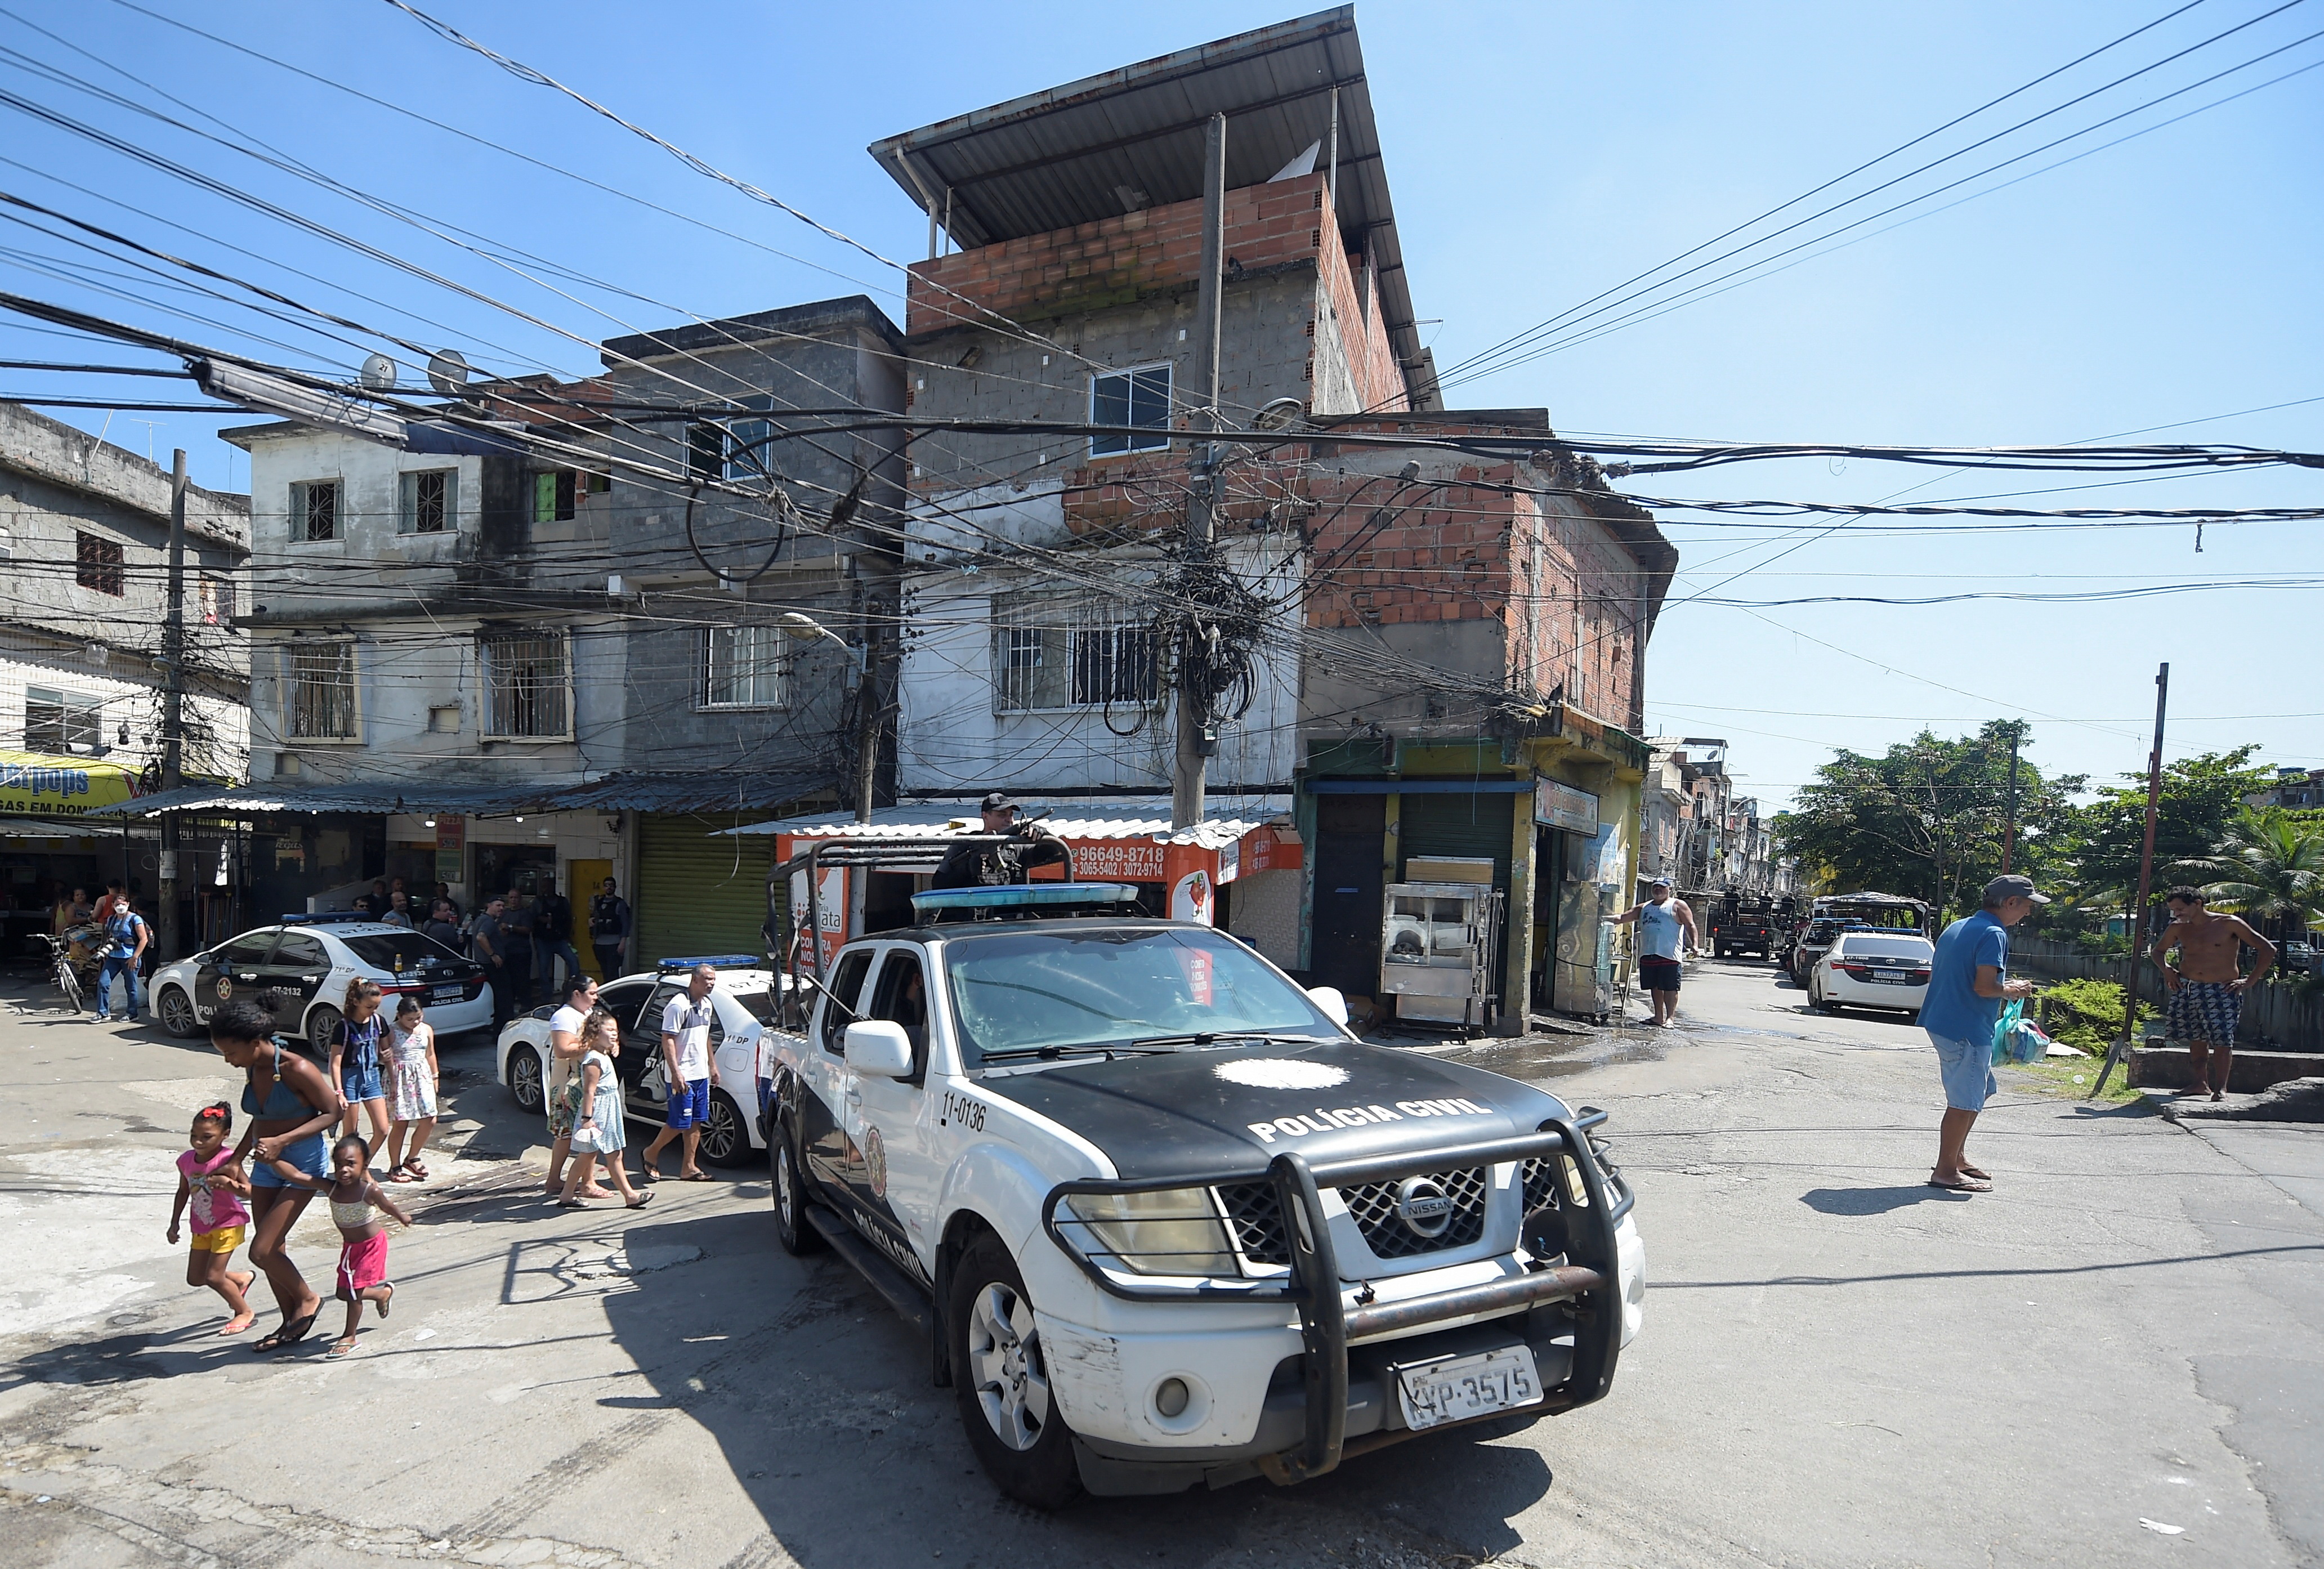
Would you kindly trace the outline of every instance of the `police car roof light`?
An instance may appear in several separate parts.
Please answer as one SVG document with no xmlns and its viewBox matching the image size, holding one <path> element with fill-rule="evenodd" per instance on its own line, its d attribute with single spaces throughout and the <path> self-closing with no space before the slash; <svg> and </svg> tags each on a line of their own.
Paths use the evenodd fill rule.
<svg viewBox="0 0 2324 1569">
<path fill-rule="evenodd" d="M 763 957 L 747 954 L 664 957 L 657 963 L 659 971 L 689 970 L 701 965 L 709 965 L 715 969 L 733 968 L 764 968 L 768 963 Z"/>
<path fill-rule="evenodd" d="M 972 910 L 1053 910 L 1059 907 L 1106 907 L 1135 904 L 1139 891 L 1131 884 L 1085 882 L 1037 882 L 1031 883 L 927 891 L 910 896 L 915 911 L 927 917 Z"/>
</svg>

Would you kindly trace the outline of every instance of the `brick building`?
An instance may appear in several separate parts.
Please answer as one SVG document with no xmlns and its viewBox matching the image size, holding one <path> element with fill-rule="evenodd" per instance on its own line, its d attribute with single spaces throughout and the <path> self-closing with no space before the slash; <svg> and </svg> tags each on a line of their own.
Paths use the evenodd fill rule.
<svg viewBox="0 0 2324 1569">
<path fill-rule="evenodd" d="M 930 259 L 914 266 L 905 325 L 915 417 L 1010 424 L 1010 430 L 922 429 L 910 447 L 907 650 L 899 685 L 899 785 L 905 792 L 972 794 L 995 783 L 1055 795 L 1167 788 L 1170 773 L 1172 632 L 1157 603 L 1177 564 L 1188 490 L 1202 239 L 1201 161 L 1210 115 L 1227 116 L 1218 411 L 1224 426 L 1279 433 L 1227 448 L 1216 514 L 1217 556 L 1266 614 L 1252 642 L 1250 702 L 1221 721 L 1210 789 L 1231 810 L 1281 795 L 1302 845 L 1298 938 L 1284 963 L 1360 998 L 1381 993 L 1382 891 L 1419 855 L 1489 862 L 1508 914 L 1490 972 L 1505 1029 L 1549 1004 L 1594 1013 L 1601 905 L 1627 893 L 1637 838 L 1644 650 L 1676 555 L 1646 514 L 1608 492 L 1594 466 L 1561 448 L 1542 410 L 1445 412 L 1416 324 L 1351 11 L 1343 8 L 1177 53 L 887 138 L 871 152 L 930 217 Z M 1114 426 L 1096 434 L 1045 433 L 1042 426 Z M 1237 890 L 1227 889 L 1222 918 L 1238 930 Z"/>
</svg>

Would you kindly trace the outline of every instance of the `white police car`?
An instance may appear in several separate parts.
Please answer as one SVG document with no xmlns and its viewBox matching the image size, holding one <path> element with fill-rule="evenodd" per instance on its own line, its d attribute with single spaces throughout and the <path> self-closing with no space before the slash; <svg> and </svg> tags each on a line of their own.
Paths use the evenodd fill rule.
<svg viewBox="0 0 2324 1569">
<path fill-rule="evenodd" d="M 1258 1476 L 1294 1482 L 1416 1434 L 1473 1421 L 1553 1415 L 1602 1398 L 1642 1315 L 1645 1259 L 1627 1187 L 1590 1132 L 1605 1116 L 1478 1068 L 1355 1039 L 1336 992 L 1306 992 L 1242 943 L 1206 926 L 1116 914 L 1136 896 L 1126 885 L 1047 883 L 918 894 L 919 926 L 857 941 L 839 952 L 805 1035 L 776 1034 L 770 1161 L 779 1240 L 795 1253 L 834 1245 L 927 1336 L 936 1380 L 953 1387 L 969 1441 L 997 1485 L 1022 1501 L 1052 1508 L 1074 1493 L 1163 1493 Z"/>
<path fill-rule="evenodd" d="M 780 981 L 753 955 L 711 955 L 666 959 L 656 972 L 631 975 L 600 985 L 597 1005 L 613 1014 L 621 1029 L 621 1050 L 615 1060 L 629 1114 L 659 1124 L 664 1120 L 668 1097 L 659 1027 L 666 1002 L 686 991 L 692 968 L 706 963 L 717 970 L 710 1040 L 713 1066 L 710 1118 L 700 1137 L 699 1158 L 715 1165 L 737 1165 L 762 1148 L 760 1082 L 767 1074 L 768 1026 L 773 1023 Z M 500 1078 L 521 1108 L 541 1112 L 551 1058 L 549 1021 L 562 1000 L 512 1020 L 503 1029 L 495 1053 Z"/>
<path fill-rule="evenodd" d="M 149 984 L 149 1011 L 171 1034 L 184 1037 L 200 1033 L 218 1007 L 230 1001 L 259 1001 L 268 992 L 284 992 L 296 1001 L 279 1019 L 283 1033 L 304 1037 L 317 1051 L 324 1048 L 343 1017 L 341 1008 L 348 983 L 361 976 L 382 985 L 391 1014 L 401 994 L 416 995 L 439 1040 L 491 1026 L 493 997 L 481 966 L 418 931 L 376 921 L 362 912 L 286 915 L 279 924 L 253 929 L 216 946 L 157 969 Z"/>
</svg>

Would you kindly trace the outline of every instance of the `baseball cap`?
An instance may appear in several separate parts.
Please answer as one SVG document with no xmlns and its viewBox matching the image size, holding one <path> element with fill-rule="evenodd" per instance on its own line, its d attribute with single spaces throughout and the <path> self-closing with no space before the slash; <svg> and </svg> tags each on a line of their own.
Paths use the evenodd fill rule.
<svg viewBox="0 0 2324 1569">
<path fill-rule="evenodd" d="M 994 790 L 983 797 L 980 804 L 980 810 L 986 812 L 1015 808 L 1019 804 L 1003 791 Z"/>
<path fill-rule="evenodd" d="M 1665 877 L 1656 877 L 1650 880 L 1649 887 L 1667 888 L 1673 886 L 1671 881 Z"/>
<path fill-rule="evenodd" d="M 2010 897 L 2023 897 L 2038 905 L 2051 902 L 2048 897 L 2035 891 L 2034 884 L 2029 877 L 2018 873 L 1997 877 L 1986 886 L 1983 896 L 1983 904 L 1991 907 Z"/>
</svg>

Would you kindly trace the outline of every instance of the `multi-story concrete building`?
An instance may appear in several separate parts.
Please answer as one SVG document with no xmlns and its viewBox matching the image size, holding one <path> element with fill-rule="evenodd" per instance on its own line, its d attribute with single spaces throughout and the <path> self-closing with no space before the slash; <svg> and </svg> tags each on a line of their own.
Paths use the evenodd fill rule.
<svg viewBox="0 0 2324 1569">
<path fill-rule="evenodd" d="M 154 827 L 140 824 L 124 841 L 119 817 L 90 815 L 156 788 L 161 754 L 164 677 L 162 667 L 172 476 L 153 462 L 14 403 L 0 403 L 0 568 L 8 584 L 0 618 L 0 902 L 44 912 L 47 881 L 97 885 L 125 875 L 149 898 L 158 891 Z M 182 768 L 189 776 L 239 777 L 247 759 L 248 651 L 235 618 L 246 593 L 248 497 L 188 486 L 182 616 L 187 629 Z M 213 916 L 206 892 L 180 912 L 191 934 Z M 217 849 L 205 840 L 187 846 L 189 857 Z"/>
<path fill-rule="evenodd" d="M 1005 422 L 1011 429 L 928 429 L 913 444 L 910 604 L 928 623 L 902 667 L 899 787 L 934 792 L 1028 782 L 1050 794 L 1167 788 L 1173 678 L 1188 646 L 1230 644 L 1238 679 L 1215 719 L 1212 786 L 1236 811 L 1280 796 L 1304 849 L 1292 967 L 1364 999 L 1382 994 L 1383 887 L 1443 856 L 1480 865 L 1506 901 L 1502 937 L 1484 961 L 1504 1029 L 1554 1003 L 1595 1012 L 1602 906 L 1627 894 L 1635 854 L 1644 651 L 1676 552 L 1531 410 L 1445 412 L 1419 335 L 1351 12 L 1344 8 L 1152 60 L 888 138 L 872 152 L 931 217 L 931 259 L 914 266 L 906 321 L 916 419 Z M 1190 566 L 1180 542 L 1204 393 L 1195 389 L 1205 125 L 1226 116 L 1218 412 L 1226 426 L 1278 433 L 1225 449 L 1213 554 Z"/>
<path fill-rule="evenodd" d="M 860 297 L 609 340 L 604 376 L 575 384 L 538 378 L 468 388 L 460 406 L 498 425 L 435 430 L 401 449 L 344 432 L 280 422 L 225 432 L 251 454 L 254 491 L 252 788 L 194 806 L 267 814 L 251 848 L 252 909 L 337 904 L 382 877 L 422 895 L 440 881 L 463 902 L 556 881 L 580 906 L 603 877 L 614 876 L 636 910 L 635 960 L 671 952 L 758 949 L 765 906 L 765 850 L 712 835 L 829 797 L 852 771 L 855 655 L 837 645 L 872 625 L 860 581 L 865 528 L 832 513 L 840 495 L 893 538 L 900 501 L 892 432 L 845 444 L 780 442 L 779 411 L 801 405 L 894 410 L 901 402 L 896 329 Z M 786 613 L 813 617 L 804 644 L 779 623 Z"/>
</svg>

